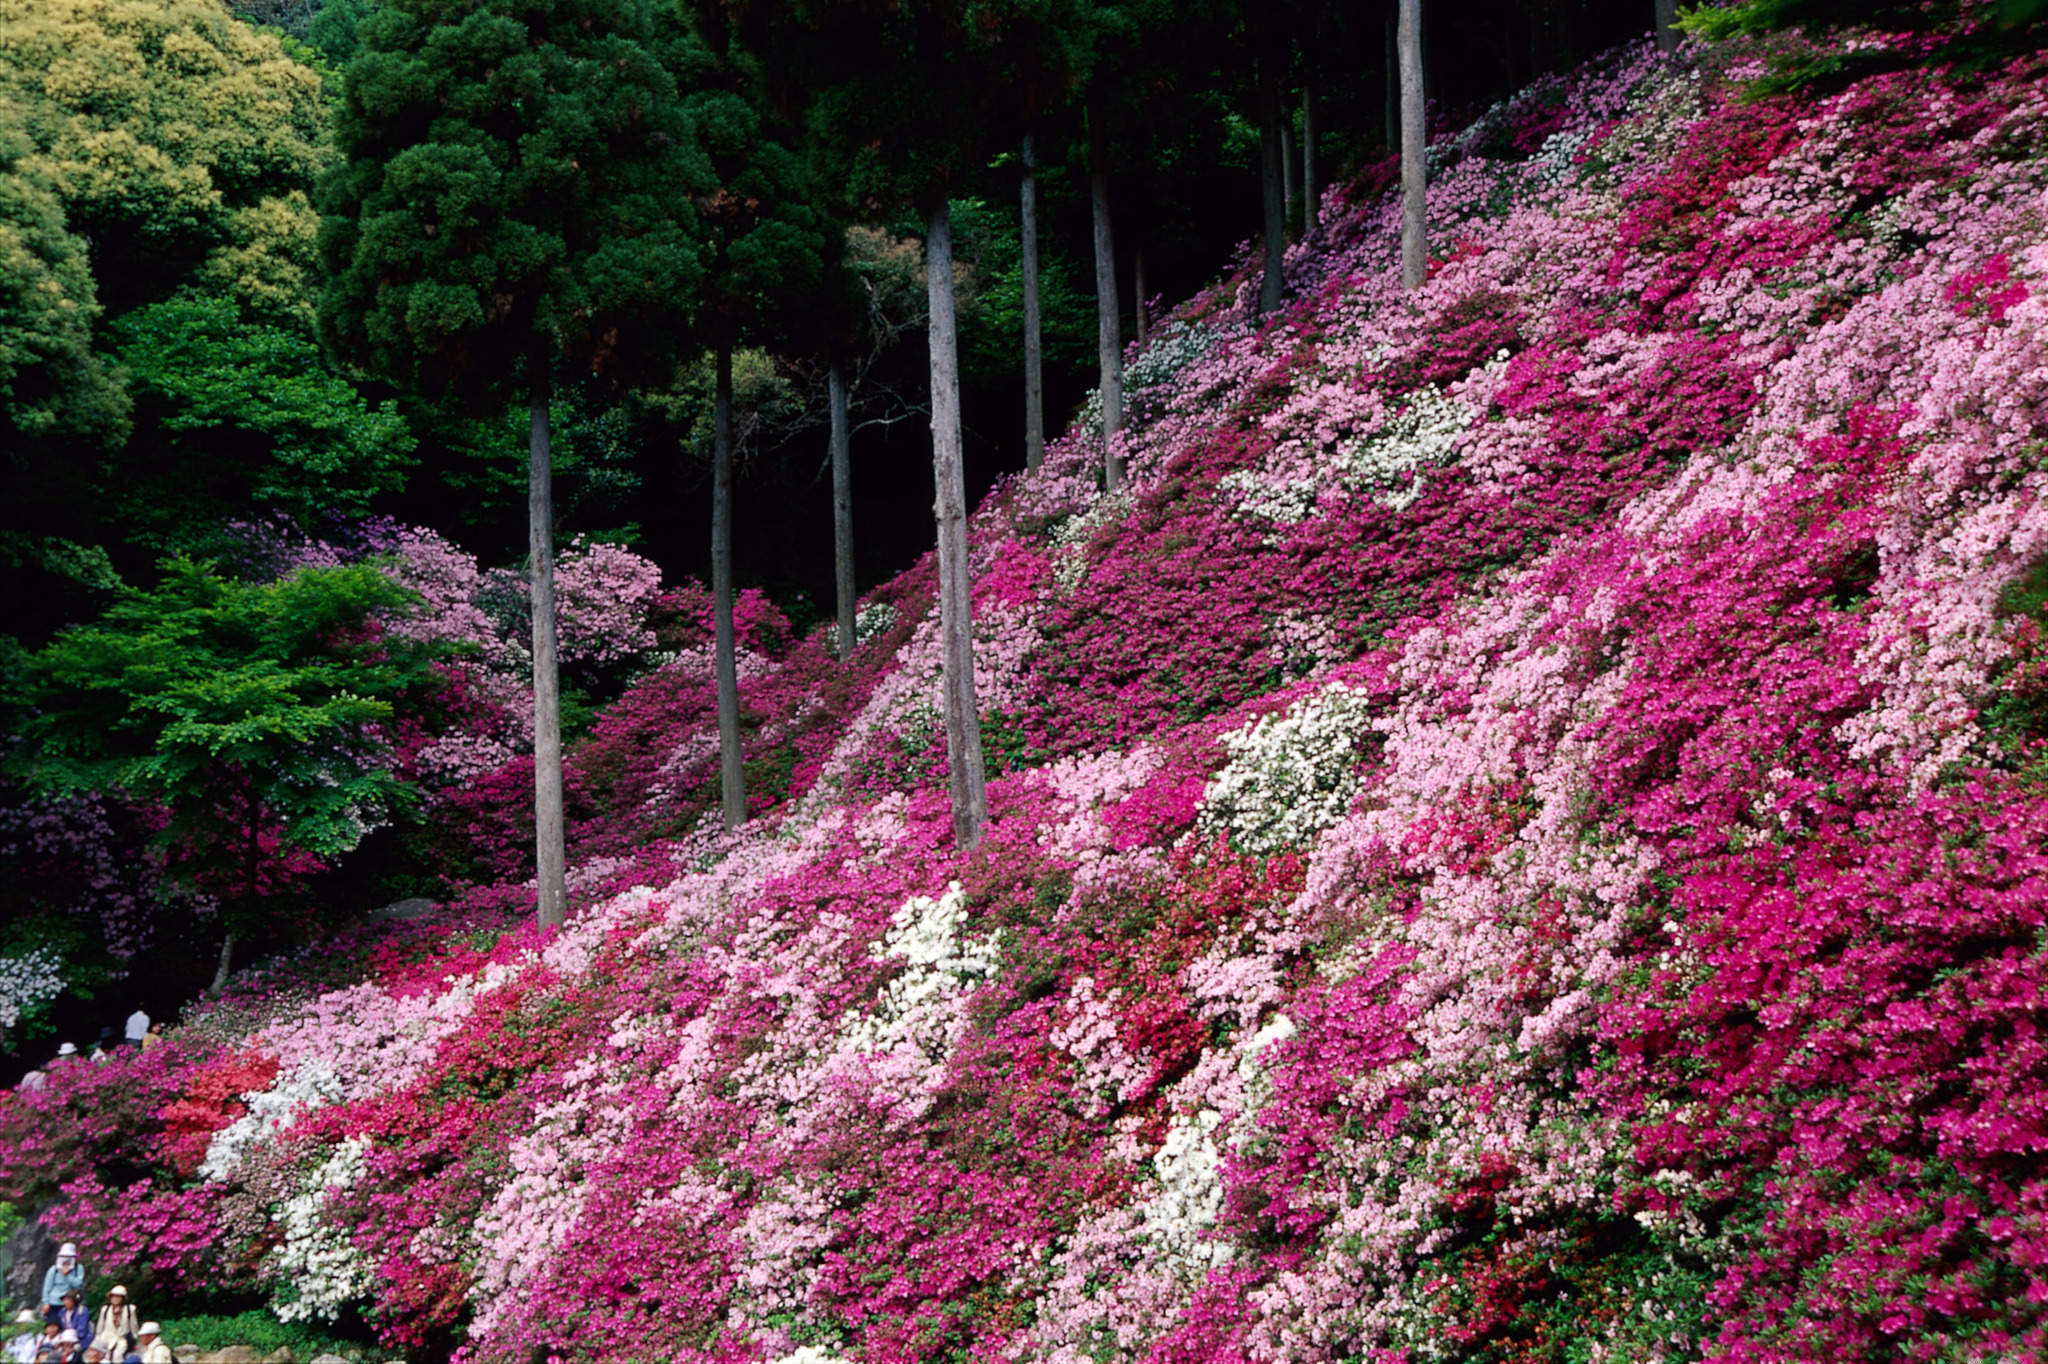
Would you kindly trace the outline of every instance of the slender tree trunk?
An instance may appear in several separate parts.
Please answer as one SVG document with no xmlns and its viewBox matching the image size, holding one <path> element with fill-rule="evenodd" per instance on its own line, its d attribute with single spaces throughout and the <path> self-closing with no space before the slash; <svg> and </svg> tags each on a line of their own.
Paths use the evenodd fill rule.
<svg viewBox="0 0 2048 1364">
<path fill-rule="evenodd" d="M 731 543 L 731 507 L 733 478 L 731 344 L 721 340 L 717 346 L 714 409 L 714 465 L 711 539 L 714 605 L 714 666 L 720 742 L 721 806 L 724 828 L 735 829 L 747 819 L 737 690 L 733 606 L 734 580 Z"/>
<path fill-rule="evenodd" d="M 1395 12 L 1390 10 L 1385 17 L 1384 78 L 1385 95 L 1383 116 L 1386 146 L 1391 151 L 1398 151 L 1401 137 L 1400 100 L 1400 83 L 1398 53 L 1397 19 Z"/>
<path fill-rule="evenodd" d="M 566 921 L 566 864 L 556 607 L 555 603 L 549 412 L 550 386 L 545 348 L 536 345 L 533 358 L 534 380 L 530 414 L 529 566 L 534 694 L 535 813 L 538 921 L 543 928 L 562 926 Z"/>
<path fill-rule="evenodd" d="M 1141 349 L 1148 343 L 1149 327 L 1147 297 L 1147 280 L 1144 244 L 1141 236 L 1134 243 L 1134 263 L 1135 321 L 1136 343 Z"/>
<path fill-rule="evenodd" d="M 1558 43 L 1560 50 L 1562 68 L 1568 70 L 1577 64 L 1575 0 L 1556 0 L 1558 19 Z"/>
<path fill-rule="evenodd" d="M 987 818 L 984 765 L 974 680 L 971 599 L 959 391 L 957 335 L 949 209 L 942 199 L 927 216 L 926 268 L 928 288 L 930 379 L 943 660 L 943 715 L 947 740 L 951 807 L 956 847 L 964 851 L 977 845 Z"/>
<path fill-rule="evenodd" d="M 1263 212 L 1264 266 L 1260 301 L 1261 316 L 1277 312 L 1282 302 L 1285 210 L 1277 43 L 1272 31 L 1273 21 L 1267 18 L 1259 23 L 1257 63 L 1258 98 L 1260 127 Z"/>
<path fill-rule="evenodd" d="M 1104 448 L 1105 487 L 1113 491 L 1122 484 L 1124 468 L 1115 440 L 1123 425 L 1121 323 L 1111 219 L 1105 121 L 1099 106 L 1089 111 L 1088 126 L 1094 257 L 1098 311 L 1099 392 L 1101 401 Z"/>
<path fill-rule="evenodd" d="M 1318 229 L 1320 217 L 1321 186 L 1318 179 L 1317 138 L 1314 116 L 1314 103 L 1311 90 L 1305 86 L 1303 90 L 1302 109 L 1303 134 L 1302 162 L 1304 217 L 1304 233 L 1309 236 Z"/>
<path fill-rule="evenodd" d="M 230 977 L 234 949 L 237 935 L 231 926 L 227 929 L 218 959 L 217 969 L 208 991 L 210 995 L 217 998 L 224 992 Z"/>
<path fill-rule="evenodd" d="M 830 449 L 832 473 L 835 577 L 840 658 L 847 659 L 856 644 L 856 595 L 850 477 L 850 442 L 845 381 L 837 362 L 829 366 Z"/>
<path fill-rule="evenodd" d="M 1283 114 L 1279 122 L 1283 187 L 1284 221 L 1291 226 L 1294 221 L 1299 194 L 1291 122 L 1283 110 Z"/>
<path fill-rule="evenodd" d="M 1676 16 L 1676 0 L 1654 0 L 1654 16 L 1656 41 L 1660 51 L 1667 55 L 1675 53 L 1679 40 L 1679 34 L 1675 27 Z"/>
<path fill-rule="evenodd" d="M 1425 195 L 1426 191 L 1425 138 L 1422 65 L 1420 46 L 1421 17 L 1419 0 L 1398 0 L 1398 40 L 1401 82 L 1402 231 L 1400 236 L 1403 286 L 1412 289 L 1426 280 Z"/>
<path fill-rule="evenodd" d="M 1025 427 L 1027 469 L 1035 470 L 1042 464 L 1044 446 L 1042 351 L 1039 280 L 1037 177 L 1033 134 L 1025 133 L 1022 145 L 1021 211 L 1022 280 L 1024 327 Z"/>
</svg>

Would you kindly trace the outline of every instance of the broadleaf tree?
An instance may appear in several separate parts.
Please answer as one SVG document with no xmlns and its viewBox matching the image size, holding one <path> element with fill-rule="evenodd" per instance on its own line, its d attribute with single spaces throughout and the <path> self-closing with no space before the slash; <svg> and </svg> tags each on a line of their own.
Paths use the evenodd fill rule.
<svg viewBox="0 0 2048 1364">
<path fill-rule="evenodd" d="M 300 570 L 272 584 L 230 580 L 200 562 L 179 558 L 164 563 L 162 582 L 148 592 L 126 587 L 99 621 L 67 629 L 26 662 L 16 699 L 24 710 L 12 763 L 33 789 L 47 796 L 110 795 L 160 812 L 156 836 L 170 879 L 218 908 L 222 939 L 214 990 L 224 988 L 236 944 L 296 904 L 295 885 L 321 862 L 352 850 L 371 825 L 410 799 L 411 790 L 396 774 L 377 726 L 393 717 L 395 698 L 433 687 L 432 649 L 376 628 L 378 616 L 404 610 L 412 598 L 375 564 Z"/>
<path fill-rule="evenodd" d="M 536 860 L 539 921 L 559 925 L 566 917 L 560 714 L 555 638 L 549 405 L 560 383 L 635 384 L 672 376 L 703 270 L 703 245 L 693 199 L 712 184 L 667 71 L 653 49 L 646 9 L 632 0 L 481 0 L 459 7 L 432 0 L 390 0 L 358 25 L 358 51 L 347 67 L 336 135 L 345 161 L 322 184 L 321 250 L 329 275 L 320 303 L 321 334 L 346 361 L 434 398 L 488 411 L 523 402 L 529 411 L 529 536 L 535 713 Z"/>
</svg>

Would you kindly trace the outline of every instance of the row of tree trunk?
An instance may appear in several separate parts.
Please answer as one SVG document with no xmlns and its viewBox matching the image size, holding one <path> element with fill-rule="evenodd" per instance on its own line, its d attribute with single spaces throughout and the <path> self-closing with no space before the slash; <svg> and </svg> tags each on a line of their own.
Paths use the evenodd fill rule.
<svg viewBox="0 0 2048 1364">
<path fill-rule="evenodd" d="M 976 845 L 987 819 L 985 776 L 974 676 L 957 338 L 949 211 L 943 199 L 927 211 L 926 271 L 929 312 L 930 385 L 943 667 L 943 707 L 955 841 L 963 851 Z M 554 597 L 547 384 L 535 384 L 530 435 L 530 545 L 535 713 L 535 792 L 539 919 L 544 927 L 565 922 L 566 901 L 559 695 Z M 1306 233 L 1320 226 L 1320 200 L 1313 93 L 1302 89 L 1299 184 L 1290 123 L 1283 115 L 1277 29 L 1262 23 L 1257 52 L 1264 252 L 1258 311 L 1269 316 L 1283 304 L 1286 213 L 1299 193 Z M 712 537 L 715 671 L 721 755 L 721 813 L 727 830 L 747 818 L 736 674 L 731 543 L 733 460 L 731 347 L 721 344 L 716 355 Z M 1400 269 L 1404 288 L 1427 280 L 1425 104 L 1421 0 L 1399 0 L 1389 18 L 1388 127 L 1397 128 L 1401 163 Z M 1121 313 L 1116 276 L 1106 118 L 1099 105 L 1089 111 L 1087 135 L 1096 290 L 1104 488 L 1112 492 L 1124 483 Z M 1021 207 L 1026 465 L 1039 468 L 1045 446 L 1036 146 L 1028 133 L 1022 143 Z M 828 371 L 838 652 L 848 658 L 856 643 L 847 391 L 836 365 Z M 1675 0 L 1653 0 L 1657 42 L 1666 53 L 1676 50 Z M 1147 340 L 1144 268 L 1142 251 L 1134 252 L 1138 339 Z"/>
</svg>

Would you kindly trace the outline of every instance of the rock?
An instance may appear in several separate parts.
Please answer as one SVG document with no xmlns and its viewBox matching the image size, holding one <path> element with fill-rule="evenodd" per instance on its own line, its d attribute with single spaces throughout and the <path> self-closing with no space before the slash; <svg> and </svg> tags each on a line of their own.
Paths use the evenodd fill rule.
<svg viewBox="0 0 2048 1364">
<path fill-rule="evenodd" d="M 432 912 L 437 907 L 433 901 L 419 897 L 410 897 L 392 903 L 372 911 L 370 917 L 376 920 L 391 922 L 416 920 Z"/>
<path fill-rule="evenodd" d="M 198 1364 L 264 1364 L 264 1358 L 261 1353 L 249 1346 L 237 1345 L 228 1347 L 208 1355 L 202 1355 Z"/>
<path fill-rule="evenodd" d="M 295 1356 L 290 1347 L 284 1346 L 263 1357 L 262 1364 L 295 1364 Z"/>
<path fill-rule="evenodd" d="M 198 1346 L 193 1343 L 172 1347 L 172 1354 L 179 1364 L 195 1364 L 201 1352 Z"/>
<path fill-rule="evenodd" d="M 314 1357 L 310 1364 L 351 1364 L 348 1360 L 341 1356 L 330 1353 L 324 1353 Z"/>
</svg>

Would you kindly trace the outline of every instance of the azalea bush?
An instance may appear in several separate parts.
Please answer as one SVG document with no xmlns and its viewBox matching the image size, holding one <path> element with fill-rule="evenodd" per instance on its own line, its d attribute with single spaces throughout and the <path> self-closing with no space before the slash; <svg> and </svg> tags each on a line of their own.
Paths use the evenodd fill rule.
<svg viewBox="0 0 2048 1364">
<path fill-rule="evenodd" d="M 1538 87 L 1432 146 L 1430 280 L 1397 288 L 1397 208 L 1376 168 L 1287 256 L 1288 307 L 1260 321 L 1249 258 L 1131 355 L 1126 487 L 1100 491 L 1101 435 L 1083 417 L 1034 473 L 999 485 L 972 521 L 977 679 L 991 771 L 987 836 L 971 853 L 951 842 L 930 562 L 872 594 L 848 663 L 743 598 L 739 673 L 753 820 L 720 829 L 702 595 L 649 597 L 645 667 L 569 759 L 577 911 L 559 932 L 528 927 L 516 741 L 497 730 L 454 798 L 475 884 L 444 917 L 347 947 L 345 980 L 307 960 L 252 978 L 153 1052 L 53 1069 L 47 1087 L 0 1099 L 9 1198 L 41 1200 L 93 1263 L 185 1293 L 257 1294 L 293 1323 L 358 1322 L 419 1357 L 776 1361 L 2014 1359 L 2048 1352 L 2048 706 L 2042 701 L 2048 567 L 2048 64 L 1890 70 L 1807 94 L 1749 98 L 1759 50 L 1736 40 L 1670 62 L 1635 48 Z M 444 561 L 451 631 L 478 594 Z"/>
</svg>

